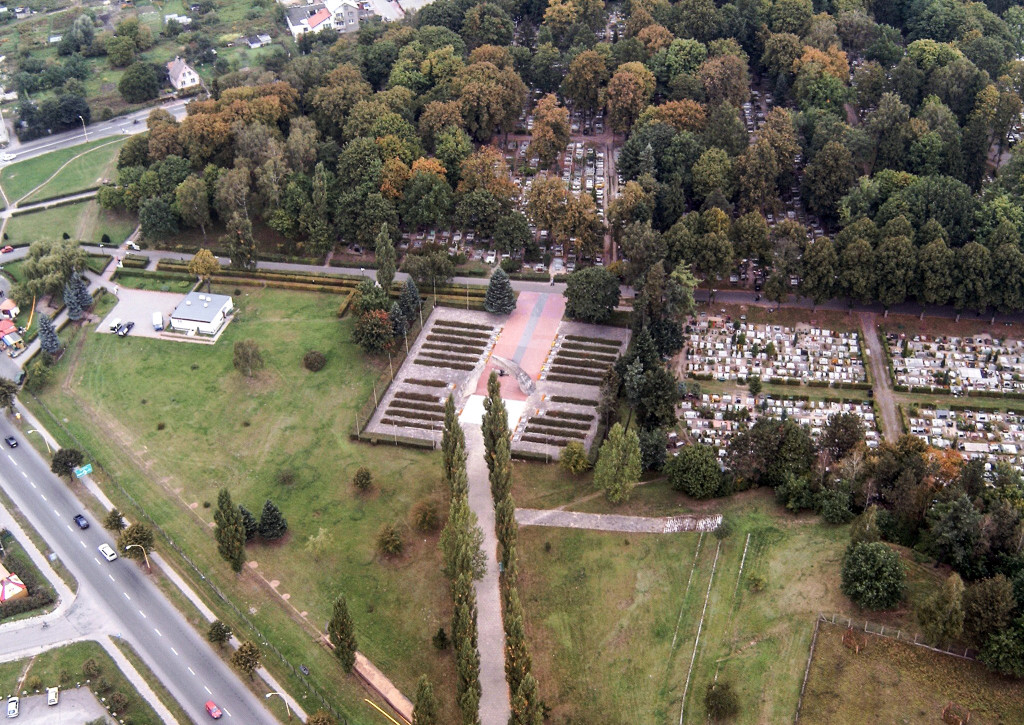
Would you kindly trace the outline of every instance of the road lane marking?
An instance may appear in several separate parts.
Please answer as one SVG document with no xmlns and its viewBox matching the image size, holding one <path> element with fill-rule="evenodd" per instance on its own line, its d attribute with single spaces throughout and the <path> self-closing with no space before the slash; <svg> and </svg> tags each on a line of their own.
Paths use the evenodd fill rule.
<svg viewBox="0 0 1024 725">
<path fill-rule="evenodd" d="M 158 635 L 158 636 L 162 637 L 162 635 L 159 631 L 158 629 L 154 628 L 154 630 Z"/>
<path fill-rule="evenodd" d="M 47 501 L 47 497 L 46 499 L 45 495 L 41 494 L 41 497 L 45 503 Z"/>
<path fill-rule="evenodd" d="M 8 453 L 7 456 L 10 461 L 16 466 L 18 465 L 14 458 Z"/>
<path fill-rule="evenodd" d="M 140 614 L 144 619 L 149 619 L 141 609 L 139 610 L 138 610 Z"/>
<path fill-rule="evenodd" d="M 37 488 L 35 483 L 31 481 L 29 481 L 31 486 L 35 489 Z"/>
<path fill-rule="evenodd" d="M 80 544 L 84 547 L 82 548 L 87 548 L 87 546 L 84 541 L 81 541 L 80 539 Z"/>
<path fill-rule="evenodd" d="M 227 710 L 223 708 L 222 707 L 222 711 L 230 717 L 232 717 L 231 713 Z"/>
<path fill-rule="evenodd" d="M 25 471 L 21 471 L 21 473 L 27 480 L 28 476 L 27 473 Z"/>
<path fill-rule="evenodd" d="M 212 695 L 212 693 L 210 689 L 208 687 L 204 686 L 204 688 L 208 694 Z"/>
<path fill-rule="evenodd" d="M 192 675 L 195 676 L 195 672 L 193 671 L 191 667 L 187 667 L 187 668 Z"/>
<path fill-rule="evenodd" d="M 58 512 L 56 508 L 53 509 L 54 514 L 58 517 L 60 517 L 60 513 Z"/>
<path fill-rule="evenodd" d="M 172 647 L 171 646 L 171 651 L 176 655 L 174 656 L 178 656 L 178 654 L 176 650 Z M 140 612 L 141 614 L 141 609 Z"/>
<path fill-rule="evenodd" d="M 126 593 L 128 592 L 123 592 L 123 594 L 126 598 L 126 599 L 130 601 L 130 596 Z"/>
<path fill-rule="evenodd" d="M 73 532 L 73 530 L 69 524 L 66 524 L 66 526 L 68 529 L 68 530 Z"/>
<path fill-rule="evenodd" d="M 99 560 L 95 557 L 93 557 L 95 562 L 99 565 L 100 564 Z"/>
<path fill-rule="evenodd" d="M 116 581 L 112 575 L 108 573 L 108 576 L 112 582 L 116 582 Z"/>
</svg>

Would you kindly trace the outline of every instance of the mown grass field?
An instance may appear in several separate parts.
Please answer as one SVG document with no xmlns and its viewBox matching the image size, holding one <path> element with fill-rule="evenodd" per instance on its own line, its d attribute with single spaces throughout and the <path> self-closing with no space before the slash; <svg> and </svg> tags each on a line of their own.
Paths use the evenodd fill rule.
<svg viewBox="0 0 1024 725">
<path fill-rule="evenodd" d="M 0 185 L 11 202 L 19 200 L 38 186 L 50 180 L 38 195 L 47 197 L 79 190 L 86 187 L 95 185 L 95 178 L 114 161 L 125 138 L 107 138 L 55 151 L 8 165 L 0 173 Z M 75 185 L 89 175 L 93 176 L 87 184 Z"/>
<path fill-rule="evenodd" d="M 28 243 L 39 240 L 61 240 L 65 232 L 73 239 L 88 243 L 100 243 L 105 233 L 113 244 L 121 244 L 135 228 L 137 221 L 128 214 L 101 209 L 95 199 L 56 207 L 37 212 L 16 215 L 10 218 L 6 227 L 7 243 Z"/>
<path fill-rule="evenodd" d="M 371 394 L 377 370 L 350 341 L 352 321 L 336 319 L 336 296 L 249 289 L 235 299 L 238 313 L 215 346 L 130 337 L 122 339 L 75 327 L 62 335 L 70 349 L 58 365 L 56 380 L 41 398 L 48 408 L 120 484 L 146 503 L 146 510 L 234 600 L 295 665 L 306 664 L 319 690 L 348 712 L 351 724 L 376 722 L 355 679 L 344 675 L 331 654 L 315 643 L 338 594 L 347 595 L 361 650 L 410 697 L 420 674 L 430 674 L 444 704 L 443 722 L 454 721 L 452 653 L 435 651 L 429 640 L 441 625 L 449 628 L 449 593 L 440 572 L 435 537 L 414 533 L 409 524 L 412 508 L 422 500 L 440 497 L 440 460 L 436 454 L 352 443 L 349 439 L 354 413 Z M 258 516 L 265 499 L 274 499 L 290 523 L 288 537 L 273 545 L 251 544 L 247 556 L 259 566 L 236 578 L 218 557 L 211 529 L 217 492 L 222 486 Z M 244 377 L 231 366 L 234 341 L 251 338 L 259 341 L 267 366 L 252 380 Z M 381 560 L 375 552 L 375 535 L 383 523 L 398 523 L 406 540 L 406 552 L 394 561 Z M 374 490 L 358 496 L 350 481 L 356 469 L 365 464 L 374 474 Z M 314 375 L 302 368 L 301 356 L 313 347 L 327 354 L 327 367 Z M 316 558 L 305 545 L 322 527 L 334 541 Z M 63 441 L 70 440 L 45 410 L 26 400 Z M 132 509 L 109 483 L 105 488 L 130 516 Z M 264 660 L 274 670 L 273 656 Z M 281 483 L 284 473 L 294 482 Z"/>
<path fill-rule="evenodd" d="M 110 657 L 96 642 L 79 642 L 45 652 L 33 658 L 30 662 L 18 661 L 0 666 L 0 692 L 13 694 L 20 682 L 19 694 L 27 690 L 28 694 L 45 693 L 45 688 L 55 686 L 62 688 L 75 687 L 76 683 L 85 683 L 88 678 L 83 673 L 83 664 L 91 658 L 100 667 L 100 674 L 90 685 L 95 693 L 101 679 L 110 686 L 101 695 L 107 697 L 114 692 L 122 692 L 128 699 L 128 707 L 122 712 L 126 723 L 129 719 L 136 725 L 160 725 L 162 721 L 153 709 L 138 693 L 124 676 Z"/>
<path fill-rule="evenodd" d="M 732 518 L 736 530 L 720 544 L 712 535 L 703 536 L 690 533 L 663 536 L 619 534 L 527 527 L 520 530 L 521 587 L 531 648 L 544 700 L 553 711 L 549 723 L 679 723 L 705 724 L 704 692 L 712 681 L 729 682 L 738 694 L 742 709 L 736 723 L 771 723 L 791 721 L 796 707 L 817 613 L 854 610 L 839 590 L 840 562 L 848 540 L 847 527 L 827 527 L 811 516 L 795 517 L 782 511 L 761 491 L 715 503 Z M 903 552 L 908 568 L 908 604 L 937 576 L 931 567 L 911 563 Z M 894 613 L 881 614 L 887 623 L 914 621 L 910 605 Z M 763 578 L 763 591 L 751 585 Z"/>
<path fill-rule="evenodd" d="M 872 721 L 882 723 L 940 723 L 943 708 L 952 701 L 971 710 L 971 723 L 1024 723 L 1024 683 L 990 674 L 982 665 L 878 636 L 868 636 L 866 647 L 856 654 L 842 644 L 843 626 L 822 623 L 819 630 L 801 713 L 801 722 L 855 725 L 865 722 L 865 714 L 870 712 Z"/>
<path fill-rule="evenodd" d="M 121 137 L 101 143 L 82 155 L 69 161 L 60 170 L 44 179 L 45 182 L 23 200 L 22 204 L 29 204 L 36 200 L 69 195 L 98 186 L 104 180 L 112 180 L 116 178 L 116 163 L 119 152 L 127 137 Z"/>
</svg>

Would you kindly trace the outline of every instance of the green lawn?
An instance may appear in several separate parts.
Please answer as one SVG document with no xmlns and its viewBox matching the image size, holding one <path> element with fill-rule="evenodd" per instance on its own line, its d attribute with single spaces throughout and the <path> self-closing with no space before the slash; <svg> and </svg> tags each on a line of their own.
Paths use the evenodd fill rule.
<svg viewBox="0 0 1024 725">
<path fill-rule="evenodd" d="M 44 184 L 22 201 L 22 205 L 31 203 L 35 200 L 70 195 L 97 186 L 105 179 L 114 179 L 116 175 L 116 159 L 127 137 L 120 137 L 112 140 L 107 139 L 108 143 L 99 145 L 85 154 L 71 161 Z"/>
<path fill-rule="evenodd" d="M 44 688 L 55 686 L 66 689 L 80 683 L 84 686 L 88 679 L 83 672 L 83 664 L 91 658 L 100 667 L 100 675 L 88 684 L 101 697 L 109 697 L 115 692 L 120 692 L 128 698 L 128 706 L 122 711 L 126 722 L 130 721 L 135 725 L 158 725 L 162 722 L 150 705 L 135 690 L 101 646 L 95 642 L 79 642 L 45 652 L 33 658 L 24 679 L 20 678 L 27 663 L 21 661 L 0 666 L 0 692 L 12 694 L 20 682 L 19 693 L 28 695 L 45 692 Z"/>
<path fill-rule="evenodd" d="M 820 525 L 815 517 L 794 517 L 781 511 L 764 494 L 717 502 L 734 517 L 735 532 L 722 542 L 716 566 L 716 538 L 705 535 L 687 592 L 699 534 L 631 535 L 527 527 L 520 530 L 521 588 L 531 649 L 543 698 L 552 709 L 551 725 L 585 722 L 620 723 L 678 723 L 686 678 L 693 662 L 683 722 L 703 725 L 707 719 L 702 696 L 716 675 L 736 688 L 743 708 L 737 723 L 787 722 L 793 718 L 817 612 L 853 610 L 839 591 L 839 562 L 847 541 L 847 528 Z M 910 601 L 935 574 L 926 566 L 909 564 Z M 884 615 L 888 623 L 912 621 L 912 609 Z M 714 574 L 695 658 L 694 644 L 714 566 Z M 754 575 L 765 578 L 765 591 L 755 592 L 747 587 Z M 739 570 L 748 533 L 750 540 L 741 578 Z"/>
<path fill-rule="evenodd" d="M 429 638 L 449 621 L 449 594 L 439 571 L 436 537 L 414 533 L 409 525 L 411 510 L 418 502 L 439 497 L 439 457 L 432 453 L 351 443 L 353 414 L 371 394 L 377 371 L 349 341 L 352 321 L 336 319 L 336 296 L 268 290 L 248 290 L 236 299 L 237 315 L 215 346 L 130 337 L 122 339 L 78 329 L 61 333 L 70 349 L 58 365 L 58 377 L 41 399 L 82 442 L 89 454 L 138 499 L 146 501 L 146 510 L 236 602 L 295 664 L 306 664 L 318 689 L 348 713 L 352 724 L 379 722 L 362 700 L 365 693 L 353 678 L 344 676 L 330 653 L 314 644 L 314 633 L 323 629 L 335 597 L 344 592 L 355 622 L 360 649 L 411 697 L 420 674 L 429 673 L 442 696 L 444 722 L 454 721 L 452 654 L 434 651 Z M 251 544 L 247 557 L 258 562 L 258 570 L 237 579 L 218 557 L 210 526 L 218 489 L 224 486 L 256 515 L 268 497 L 278 504 L 291 524 L 288 538 L 272 546 Z M 267 367 L 251 381 L 232 369 L 232 344 L 247 337 L 259 341 Z M 375 554 L 375 535 L 384 522 L 398 523 L 405 535 L 406 553 L 395 561 L 383 561 Z M 375 478 L 373 493 L 358 496 L 349 481 L 360 465 L 368 465 Z M 313 375 L 301 367 L 302 354 L 314 347 L 328 356 L 327 368 Z M 319 560 L 314 560 L 304 544 L 323 527 L 334 540 Z M 56 435 L 68 439 L 44 410 L 36 408 Z M 291 596 L 287 604 L 258 578 L 277 583 L 277 592 Z M 108 493 L 131 514 L 131 509 L 108 484 Z M 72 393 L 59 388 L 69 374 Z M 297 623 L 302 612 L 307 614 L 308 628 Z M 288 474 L 295 482 L 281 483 L 281 474 Z"/>
<path fill-rule="evenodd" d="M 865 647 L 858 654 L 842 644 L 843 626 L 821 624 L 819 631 L 801 714 L 801 722 L 855 725 L 865 722 L 865 713 L 871 713 L 871 722 L 939 724 L 943 708 L 952 701 L 971 710 L 971 723 L 1024 723 L 1024 685 L 1020 681 L 999 677 L 989 672 L 981 665 L 885 638 L 869 636 Z"/>
<path fill-rule="evenodd" d="M 65 168 L 54 181 L 61 179 L 65 172 L 89 166 L 88 159 L 92 164 L 101 159 L 98 168 L 103 169 L 111 159 L 115 159 L 123 139 L 111 139 L 107 138 L 59 150 L 6 166 L 0 173 L 0 184 L 9 200 L 13 202 L 21 198 L 55 174 L 66 163 L 83 152 L 90 151 L 87 155 Z M 53 193 L 60 193 L 62 187 L 58 185 Z M 91 151 L 101 147 L 99 151 Z"/>
<path fill-rule="evenodd" d="M 65 232 L 73 239 L 89 243 L 100 243 L 105 233 L 113 244 L 119 244 L 131 234 L 137 223 L 130 215 L 101 209 L 95 199 L 56 207 L 38 212 L 16 215 L 10 218 L 5 231 L 8 243 L 28 243 L 41 239 L 60 240 Z"/>
</svg>

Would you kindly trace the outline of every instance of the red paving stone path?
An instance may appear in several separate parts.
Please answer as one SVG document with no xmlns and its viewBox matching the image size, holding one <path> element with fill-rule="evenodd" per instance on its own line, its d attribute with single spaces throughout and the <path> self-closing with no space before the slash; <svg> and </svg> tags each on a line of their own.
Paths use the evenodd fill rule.
<svg viewBox="0 0 1024 725">
<path fill-rule="evenodd" d="M 565 310 L 565 298 L 560 293 L 520 292 L 516 310 L 509 316 L 491 354 L 513 361 L 525 341 L 525 350 L 518 364 L 534 380 L 538 379 L 543 365 L 549 353 Z M 500 378 L 502 397 L 507 400 L 525 401 L 526 397 L 519 388 L 513 375 Z M 489 361 L 479 379 L 476 394 L 487 395 L 487 383 L 491 370 L 497 367 Z M 529 333 L 529 339 L 524 338 Z"/>
</svg>

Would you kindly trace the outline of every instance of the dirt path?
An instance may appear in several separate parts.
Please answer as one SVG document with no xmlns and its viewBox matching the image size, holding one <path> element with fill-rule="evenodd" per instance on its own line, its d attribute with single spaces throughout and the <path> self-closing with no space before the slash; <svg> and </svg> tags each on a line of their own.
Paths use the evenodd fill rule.
<svg viewBox="0 0 1024 725">
<path fill-rule="evenodd" d="M 699 532 L 714 531 L 722 521 L 722 514 L 703 515 L 687 515 L 664 517 L 646 517 L 610 514 L 597 514 L 555 510 L 515 509 L 516 522 L 521 526 L 537 526 L 569 528 L 632 533 L 660 533 Z"/>
<path fill-rule="evenodd" d="M 883 343 L 879 337 L 875 314 L 868 312 L 858 312 L 857 315 L 860 323 L 861 331 L 868 349 L 875 407 L 881 418 L 883 439 L 895 441 L 902 431 L 898 416 Z"/>
</svg>

